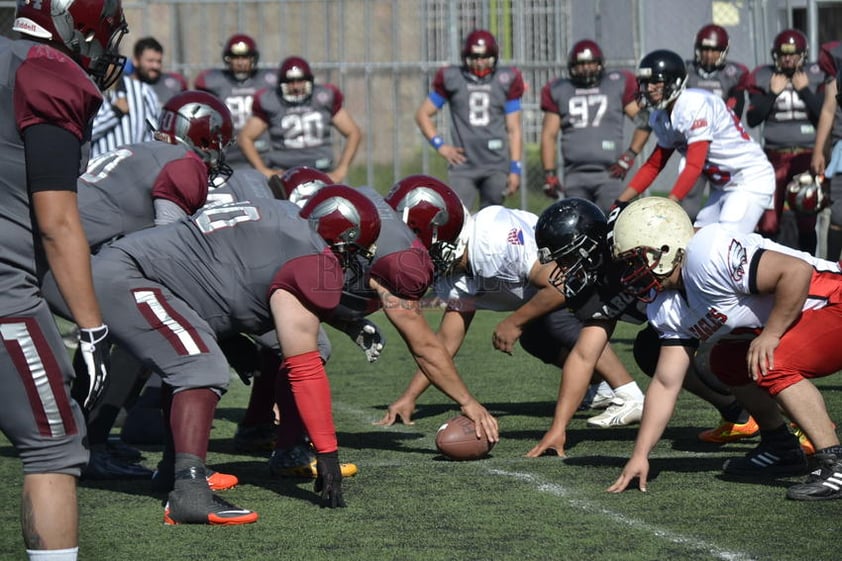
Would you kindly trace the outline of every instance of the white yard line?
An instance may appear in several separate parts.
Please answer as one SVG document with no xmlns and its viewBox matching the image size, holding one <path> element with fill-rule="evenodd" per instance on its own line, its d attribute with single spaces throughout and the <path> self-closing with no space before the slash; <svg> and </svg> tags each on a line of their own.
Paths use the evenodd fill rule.
<svg viewBox="0 0 842 561">
<path fill-rule="evenodd" d="M 530 473 L 515 471 L 506 471 L 498 469 L 489 469 L 488 472 L 494 475 L 512 478 L 533 486 L 539 492 L 553 495 L 565 499 L 569 506 L 590 514 L 597 513 L 616 523 L 638 531 L 646 532 L 664 541 L 694 550 L 701 551 L 715 558 L 725 561 L 755 561 L 754 557 L 744 552 L 726 550 L 712 543 L 693 537 L 686 536 L 625 515 L 606 508 L 592 501 L 578 497 L 567 488 L 560 484 L 546 481 Z"/>
</svg>

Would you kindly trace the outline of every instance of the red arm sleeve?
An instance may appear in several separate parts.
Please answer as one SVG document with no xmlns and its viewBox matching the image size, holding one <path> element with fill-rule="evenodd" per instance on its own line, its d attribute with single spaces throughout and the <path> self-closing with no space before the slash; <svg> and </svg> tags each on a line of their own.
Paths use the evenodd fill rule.
<svg viewBox="0 0 842 561">
<path fill-rule="evenodd" d="M 279 268 L 271 284 L 268 294 L 269 298 L 276 289 L 285 289 L 292 294 L 309 310 L 321 319 L 327 316 L 339 303 L 344 282 L 344 273 L 338 259 L 327 248 L 324 253 L 297 257 L 292 259 Z"/>
<path fill-rule="evenodd" d="M 281 368 L 286 370 L 294 400 L 307 433 L 318 453 L 326 453 L 335 452 L 338 448 L 336 433 L 332 413 L 332 407 L 329 381 L 318 351 L 309 352 L 285 358 Z"/>
<path fill-rule="evenodd" d="M 389 254 L 375 261 L 370 271 L 370 276 L 396 296 L 409 300 L 419 300 L 426 292 L 433 280 L 434 268 L 432 261 L 426 249 L 411 248 Z"/>
<path fill-rule="evenodd" d="M 648 188 L 660 172 L 665 167 L 668 160 L 674 150 L 660 146 L 656 146 L 653 152 L 630 181 L 628 186 L 640 194 Z"/>
<path fill-rule="evenodd" d="M 191 215 L 206 203 L 208 192 L 208 174 L 206 165 L 193 153 L 189 152 L 185 157 L 166 163 L 156 178 L 152 191 L 153 199 L 166 199 L 178 205 L 186 214 Z"/>
<path fill-rule="evenodd" d="M 710 144 L 710 141 L 700 141 L 689 144 L 686 156 L 685 166 L 669 194 L 682 201 L 687 195 L 701 175 L 707 156 Z"/>
</svg>

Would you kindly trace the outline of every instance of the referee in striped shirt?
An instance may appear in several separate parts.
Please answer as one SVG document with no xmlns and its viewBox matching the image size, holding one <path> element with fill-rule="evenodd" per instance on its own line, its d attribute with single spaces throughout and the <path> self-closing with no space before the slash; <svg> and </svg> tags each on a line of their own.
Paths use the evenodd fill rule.
<svg viewBox="0 0 842 561">
<path fill-rule="evenodd" d="M 152 130 L 147 120 L 157 125 L 160 111 L 158 98 L 152 87 L 136 79 L 133 74 L 124 74 L 114 87 L 105 94 L 105 99 L 93 122 L 91 155 L 94 157 L 113 150 L 123 145 L 144 142 L 153 140 Z"/>
</svg>

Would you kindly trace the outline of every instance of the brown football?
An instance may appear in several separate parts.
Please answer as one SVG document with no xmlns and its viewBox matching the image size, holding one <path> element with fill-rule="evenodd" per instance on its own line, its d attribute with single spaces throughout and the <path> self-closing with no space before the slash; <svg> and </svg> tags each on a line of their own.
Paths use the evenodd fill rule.
<svg viewBox="0 0 842 561">
<path fill-rule="evenodd" d="M 473 421 L 464 415 L 458 415 L 445 422 L 437 431 L 435 442 L 438 451 L 447 458 L 459 461 L 480 459 L 488 455 L 494 444 L 488 441 L 486 437 L 477 438 L 475 431 L 475 425 Z"/>
</svg>

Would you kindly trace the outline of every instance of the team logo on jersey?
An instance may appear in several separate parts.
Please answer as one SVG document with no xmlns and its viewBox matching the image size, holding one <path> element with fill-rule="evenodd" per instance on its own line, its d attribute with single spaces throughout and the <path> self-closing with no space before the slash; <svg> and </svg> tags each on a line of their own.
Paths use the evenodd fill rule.
<svg viewBox="0 0 842 561">
<path fill-rule="evenodd" d="M 728 268 L 732 279 L 737 282 L 741 282 L 745 275 L 745 266 L 747 263 L 747 250 L 736 240 L 732 238 L 728 253 Z"/>
<path fill-rule="evenodd" d="M 691 126 L 691 130 L 695 130 L 701 128 L 707 127 L 709 125 L 708 124 L 707 120 L 703 118 L 704 119 L 698 119 L 694 120 Z"/>
<path fill-rule="evenodd" d="M 507 238 L 507 242 L 512 245 L 524 245 L 524 238 L 522 230 L 518 228 L 514 228 L 509 231 Z"/>
</svg>

